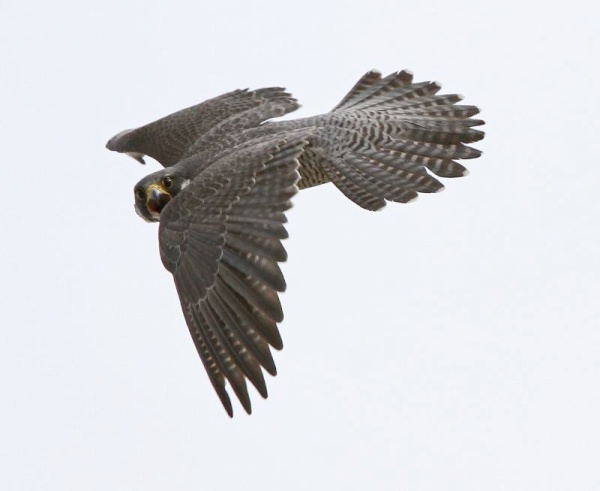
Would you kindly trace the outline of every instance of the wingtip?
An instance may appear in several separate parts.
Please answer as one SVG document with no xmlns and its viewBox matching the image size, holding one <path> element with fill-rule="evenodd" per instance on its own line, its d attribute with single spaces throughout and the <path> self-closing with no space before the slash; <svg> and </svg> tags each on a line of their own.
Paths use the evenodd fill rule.
<svg viewBox="0 0 600 491">
<path fill-rule="evenodd" d="M 255 387 L 263 399 L 267 399 L 268 397 L 268 391 L 265 383 L 264 385 L 260 386 L 261 387 L 255 386 Z"/>
<path fill-rule="evenodd" d="M 120 153 L 124 153 L 142 164 L 146 164 L 144 159 L 145 154 L 135 151 L 131 151 L 130 148 L 132 147 L 131 143 L 132 133 L 136 130 L 130 129 L 120 132 L 108 140 L 105 146 L 105 148 L 111 151 L 115 151 Z"/>
<path fill-rule="evenodd" d="M 244 409 L 248 415 L 251 415 L 252 413 L 252 409 L 250 399 L 249 401 L 249 397 L 247 400 L 240 400 Z"/>
<path fill-rule="evenodd" d="M 106 148 L 112 151 L 122 152 L 123 150 L 122 146 L 124 141 L 126 141 L 128 136 L 135 130 L 132 129 L 128 129 L 120 132 L 115 135 L 109 139 L 106 145 Z"/>
<path fill-rule="evenodd" d="M 224 409 L 229 417 L 229 418 L 233 418 L 234 412 L 233 414 L 233 409 L 231 403 L 227 404 L 223 401 L 222 401 Z"/>
<path fill-rule="evenodd" d="M 212 384 L 221 402 L 223 407 L 230 418 L 233 418 L 233 409 L 230 398 L 227 393 L 223 386 Z"/>
</svg>

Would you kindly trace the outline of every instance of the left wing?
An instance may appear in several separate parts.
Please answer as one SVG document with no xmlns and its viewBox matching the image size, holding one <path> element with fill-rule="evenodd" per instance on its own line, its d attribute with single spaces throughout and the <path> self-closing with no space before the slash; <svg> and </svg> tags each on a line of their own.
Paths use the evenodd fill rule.
<svg viewBox="0 0 600 491">
<path fill-rule="evenodd" d="M 285 261 L 286 253 L 280 241 L 288 236 L 284 226 L 286 219 L 284 212 L 291 207 L 290 199 L 297 192 L 298 158 L 306 144 L 307 130 L 262 141 L 237 150 L 216 162 L 196 178 L 164 208 L 160 219 L 159 238 L 161 257 L 164 265 L 173 275 L 187 325 L 212 384 L 228 414 L 233 415 L 232 405 L 225 387 L 226 380 L 247 412 L 252 413 L 246 382 L 247 378 L 264 398 L 268 396 L 262 368 L 274 376 L 276 370 L 269 346 L 279 349 L 283 346 L 277 327 L 283 316 L 278 294 L 287 286 L 277 262 Z"/>
</svg>

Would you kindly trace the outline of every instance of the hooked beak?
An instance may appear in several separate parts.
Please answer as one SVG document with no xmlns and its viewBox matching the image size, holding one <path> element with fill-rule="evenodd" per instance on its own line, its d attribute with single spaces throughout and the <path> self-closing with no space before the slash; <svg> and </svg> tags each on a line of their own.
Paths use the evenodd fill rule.
<svg viewBox="0 0 600 491">
<path fill-rule="evenodd" d="M 147 187 L 146 193 L 147 195 L 146 206 L 151 215 L 157 219 L 161 211 L 172 198 L 172 195 L 166 191 L 163 187 L 157 184 L 152 184 Z"/>
</svg>

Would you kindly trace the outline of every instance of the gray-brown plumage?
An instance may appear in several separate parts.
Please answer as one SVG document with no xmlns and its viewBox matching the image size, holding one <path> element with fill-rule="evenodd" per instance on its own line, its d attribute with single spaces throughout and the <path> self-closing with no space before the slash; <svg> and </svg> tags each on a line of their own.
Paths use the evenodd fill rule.
<svg viewBox="0 0 600 491">
<path fill-rule="evenodd" d="M 475 106 L 458 105 L 460 95 L 436 95 L 441 86 L 435 82 L 412 83 L 412 74 L 405 70 L 383 78 L 375 70 L 363 76 L 345 98 L 329 113 L 297 120 L 273 122 L 268 120 L 299 108 L 297 101 L 281 88 L 233 91 L 135 129 L 121 132 L 107 143 L 108 149 L 129 154 L 143 163 L 145 154 L 158 160 L 165 168 L 142 179 L 134 188 L 137 213 L 147 221 L 160 221 L 159 232 L 160 255 L 165 267 L 173 274 L 186 322 L 212 384 L 230 417 L 234 413 L 226 388 L 227 381 L 248 414 L 252 411 L 246 383 L 248 379 L 263 397 L 268 397 L 262 369 L 275 376 L 276 370 L 270 348 L 282 349 L 283 344 L 276 324 L 284 318 L 277 293 L 285 290 L 285 281 L 277 263 L 287 259 L 281 240 L 287 237 L 285 212 L 297 190 L 332 181 L 351 201 L 368 210 L 379 210 L 388 201 L 407 203 L 421 193 L 437 192 L 444 186 L 434 177 L 461 177 L 467 170 L 455 160 L 479 157 L 480 151 L 465 145 L 483 139 L 483 132 L 473 128 L 484 123 L 471 117 L 479 113 Z"/>
</svg>

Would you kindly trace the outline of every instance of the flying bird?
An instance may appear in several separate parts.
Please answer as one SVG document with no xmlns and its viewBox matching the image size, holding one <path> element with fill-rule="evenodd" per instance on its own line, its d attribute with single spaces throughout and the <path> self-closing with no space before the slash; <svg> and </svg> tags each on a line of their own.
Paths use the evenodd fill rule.
<svg viewBox="0 0 600 491">
<path fill-rule="evenodd" d="M 477 158 L 482 152 L 467 145 L 482 139 L 485 133 L 475 128 L 484 122 L 471 117 L 480 112 L 476 106 L 456 104 L 463 98 L 458 95 L 437 95 L 442 86 L 436 82 L 414 82 L 412 73 L 405 70 L 383 77 L 376 70 L 366 73 L 335 108 L 326 114 L 286 121 L 270 121 L 298 109 L 299 103 L 282 87 L 236 90 L 172 114 L 144 126 L 116 134 L 105 146 L 110 150 L 125 153 L 143 163 L 145 155 L 156 159 L 164 168 L 143 178 L 134 188 L 135 210 L 145 220 L 159 223 L 159 246 L 162 263 L 172 273 L 186 322 L 209 379 L 230 418 L 234 411 L 227 390 L 228 383 L 248 415 L 252 410 L 246 382 L 251 382 L 264 399 L 268 396 L 263 371 L 275 376 L 276 369 L 270 348 L 279 350 L 284 346 L 277 325 L 284 318 L 278 295 L 287 287 L 279 265 L 287 256 L 281 241 L 287 237 L 285 214 L 298 190 L 330 182 L 357 205 L 368 210 L 380 210 L 387 201 L 405 203 L 415 200 L 419 193 L 439 192 L 444 186 L 434 177 L 462 177 L 468 170 L 456 160 Z"/>
</svg>

